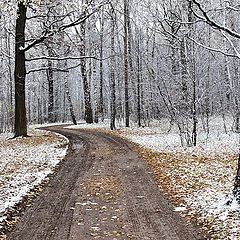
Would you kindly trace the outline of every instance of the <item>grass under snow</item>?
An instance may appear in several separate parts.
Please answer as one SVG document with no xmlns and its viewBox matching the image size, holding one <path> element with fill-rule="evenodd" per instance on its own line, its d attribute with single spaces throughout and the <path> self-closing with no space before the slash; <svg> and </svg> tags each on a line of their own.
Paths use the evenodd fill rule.
<svg viewBox="0 0 240 240">
<path fill-rule="evenodd" d="M 119 127 L 117 131 L 118 134 L 136 143 L 140 144 L 140 151 L 145 159 L 153 170 L 159 183 L 159 187 L 176 206 L 175 211 L 179 212 L 189 220 L 196 222 L 211 234 L 211 239 L 228 239 L 235 240 L 240 239 L 240 219 L 239 215 L 240 209 L 239 205 L 234 201 L 229 205 L 225 204 L 232 198 L 232 192 L 233 182 L 236 170 L 237 160 L 237 156 L 239 145 L 239 136 L 230 130 L 232 122 L 230 118 L 227 134 L 223 130 L 223 123 L 221 118 L 213 118 L 210 123 L 211 125 L 209 136 L 202 131 L 199 131 L 198 138 L 198 147 L 182 148 L 176 126 L 169 131 L 169 123 L 165 120 L 151 127 L 137 128 L 136 127 L 130 128 Z M 5 214 L 7 210 L 13 208 L 15 204 L 21 201 L 22 197 L 37 185 L 53 171 L 55 167 L 64 156 L 66 152 L 67 139 L 55 135 L 45 131 L 35 130 L 32 129 L 29 133 L 33 136 L 29 138 L 20 138 L 12 140 L 7 140 L 8 136 L 0 135 L 0 229 L 1 223 L 6 219 Z M 105 130 L 109 129 L 107 121 L 103 123 L 90 125 L 81 123 L 77 126 L 73 126 L 69 128 L 97 128 Z"/>
</svg>

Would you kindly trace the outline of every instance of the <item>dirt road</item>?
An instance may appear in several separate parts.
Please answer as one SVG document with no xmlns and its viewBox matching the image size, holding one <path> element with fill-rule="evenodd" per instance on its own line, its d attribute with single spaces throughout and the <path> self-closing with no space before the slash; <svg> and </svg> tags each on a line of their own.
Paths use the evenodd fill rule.
<svg viewBox="0 0 240 240">
<path fill-rule="evenodd" d="M 62 134 L 69 138 L 72 145 L 72 149 L 58 171 L 50 181 L 43 192 L 37 197 L 26 211 L 13 231 L 8 235 L 8 239 L 15 240 L 81 240 L 104 239 L 115 240 L 119 239 L 154 240 L 185 240 L 204 239 L 193 226 L 187 225 L 184 221 L 173 209 L 172 205 L 167 202 L 160 192 L 152 174 L 142 159 L 133 151 L 133 147 L 122 139 L 93 131 L 64 129 L 60 127 L 52 127 L 48 129 Z"/>
</svg>

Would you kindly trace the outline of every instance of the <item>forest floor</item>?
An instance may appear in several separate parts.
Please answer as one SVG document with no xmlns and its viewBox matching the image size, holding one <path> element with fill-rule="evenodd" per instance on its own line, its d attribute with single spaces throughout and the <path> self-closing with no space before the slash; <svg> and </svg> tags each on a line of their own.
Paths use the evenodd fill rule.
<svg viewBox="0 0 240 240">
<path fill-rule="evenodd" d="M 47 180 L 49 175 L 52 174 L 56 167 L 62 160 L 66 154 L 68 146 L 68 140 L 62 136 L 57 135 L 47 131 L 38 130 L 30 128 L 28 133 L 30 137 L 24 138 L 19 138 L 11 139 L 11 134 L 1 134 L 0 137 L 0 234 L 16 222 L 18 216 L 12 216 L 17 210 L 26 197 L 30 200 L 36 194 L 42 190 L 41 183 Z"/>
<path fill-rule="evenodd" d="M 67 129 L 60 127 L 51 127 L 51 129 L 66 136 L 70 141 L 70 146 L 67 157 L 59 166 L 57 171 L 38 195 L 28 206 L 12 231 L 7 234 L 7 239 L 20 240 L 31 239 L 35 240 L 50 239 L 54 240 L 81 239 L 137 239 L 158 239 L 181 240 L 208 239 L 199 233 L 199 228 L 195 227 L 180 216 L 177 208 L 168 202 L 162 194 L 151 170 L 139 155 L 139 147 L 114 135 L 110 135 L 100 131 Z"/>
<path fill-rule="evenodd" d="M 53 172 L 55 167 L 61 160 L 66 152 L 66 139 L 44 131 L 33 130 L 35 137 L 5 141 L 6 137 L 0 136 L 1 173 L 0 178 L 0 229 L 2 220 L 10 229 L 19 219 L 19 214 L 2 214 L 6 209 L 11 213 L 23 207 L 31 206 L 31 200 L 40 194 L 35 201 L 35 207 L 27 208 L 30 215 L 26 215 L 28 219 L 32 213 L 35 219 L 34 209 L 41 214 L 42 218 L 46 215 L 46 222 L 39 219 L 37 225 L 49 226 L 45 239 L 58 239 L 58 233 L 54 233 L 61 221 L 71 218 L 69 213 L 58 212 L 68 206 L 73 213 L 77 209 L 78 218 L 73 231 L 83 231 L 84 235 L 83 239 L 181 239 L 181 234 L 176 238 L 175 233 L 171 236 L 163 234 L 161 238 L 152 234 L 154 227 L 158 233 L 160 224 L 171 225 L 171 219 L 166 218 L 167 223 L 161 218 L 166 217 L 159 209 L 158 204 L 165 198 L 170 201 L 170 212 L 174 211 L 184 218 L 183 222 L 190 222 L 200 227 L 205 233 L 209 235 L 208 239 L 228 239 L 235 240 L 240 239 L 240 231 L 239 206 L 233 198 L 232 193 L 233 182 L 237 163 L 237 155 L 239 147 L 239 135 L 231 131 L 231 126 L 228 126 L 227 132 L 223 132 L 221 119 L 214 119 L 210 124 L 211 130 L 209 135 L 199 131 L 197 147 L 182 148 L 176 129 L 172 128 L 166 123 L 159 124 L 154 127 L 134 128 L 119 127 L 114 133 L 109 130 L 108 122 L 90 125 L 81 123 L 76 126 L 65 126 L 65 133 L 75 131 L 68 135 L 72 143 L 71 156 L 79 156 L 79 161 L 83 161 L 82 157 L 85 153 L 88 160 L 93 161 L 86 169 L 84 163 L 77 163 L 95 177 L 93 181 L 89 181 L 88 173 L 77 180 L 68 168 L 67 173 L 75 184 L 80 184 L 82 190 L 71 188 L 68 182 L 62 183 L 58 177 L 54 183 L 55 176 L 61 173 L 65 161 L 59 165 L 53 179 L 48 174 Z M 146 173 L 160 190 L 155 197 L 156 188 L 148 190 L 154 192 L 154 200 L 147 200 L 151 192 L 145 193 L 142 185 L 145 179 L 138 179 L 138 170 L 139 165 L 145 169 Z M 117 157 L 119 172 L 122 166 L 134 173 L 134 179 L 128 181 L 112 174 L 113 170 L 111 164 L 115 162 Z M 126 156 L 129 161 L 126 146 L 130 150 L 134 150 L 133 155 L 141 157 L 136 163 L 138 166 L 125 166 L 118 154 Z M 136 195 L 137 199 L 123 201 L 118 189 L 125 188 L 126 184 L 133 184 L 131 191 Z M 58 202 L 50 204 L 47 213 L 37 207 L 46 208 L 48 203 L 41 203 L 42 199 L 47 199 L 48 191 L 53 191 L 57 198 L 64 199 L 64 203 Z M 107 211 L 110 199 L 102 199 L 102 194 L 117 200 L 116 194 L 123 203 L 120 207 L 118 200 L 114 202 L 111 211 Z M 133 234 L 129 229 L 142 228 L 146 231 L 147 226 L 151 226 L 148 235 L 140 232 L 138 236 Z M 120 224 L 116 219 L 126 219 L 128 224 L 120 230 L 111 230 Z M 23 230 L 28 227 L 32 228 L 31 220 L 17 224 Z M 53 223 L 49 219 L 56 214 L 61 217 L 53 229 Z M 33 229 L 34 239 L 44 239 L 38 229 Z M 63 193 L 57 191 L 61 184 L 71 189 Z M 95 223 L 87 217 L 88 213 L 93 213 L 96 218 Z M 125 212 L 126 205 L 130 203 L 134 205 L 133 212 L 130 208 Z M 49 181 L 47 189 L 38 183 Z M 61 230 L 67 232 L 70 239 L 72 228 Z M 103 224 L 111 226 L 107 231 L 102 228 Z M 94 135 L 93 140 L 86 136 L 87 132 Z M 151 204 L 150 209 L 146 208 L 144 200 Z M 119 136 L 127 140 L 122 147 L 123 140 L 119 140 Z M 114 207 L 117 212 L 123 212 L 123 215 L 114 214 Z M 13 239 L 28 239 L 11 235 Z M 156 222 L 151 218 L 159 218 L 162 222 Z M 83 194 L 87 195 L 86 200 L 79 197 Z M 151 212 L 150 216 L 143 217 L 147 212 Z M 87 144 L 86 138 L 91 143 L 92 147 Z M 96 219 L 100 212 L 102 219 Z M 68 195 L 69 200 L 65 200 L 64 195 Z M 83 230 L 87 225 L 91 230 Z M 109 225 L 109 218 L 114 223 Z M 99 143 L 94 142 L 98 136 Z M 25 204 L 16 205 L 19 201 Z M 145 163 L 141 163 L 141 159 L 145 159 Z M 98 212 L 99 206 L 104 207 Z M 139 188 L 139 194 L 134 187 Z M 106 217 L 101 215 L 106 211 Z M 80 134 L 79 129 L 85 130 Z M 71 239 L 77 236 L 76 232 Z M 137 144 L 126 143 L 130 141 Z M 155 175 L 153 180 L 151 172 Z M 111 145 L 113 150 L 108 150 Z M 106 178 L 101 178 L 104 173 Z M 78 191 L 77 196 L 72 196 Z M 107 150 L 101 152 L 101 148 Z M 27 195 L 26 202 L 24 195 Z M 141 186 L 137 184 L 138 180 Z M 97 202 L 100 198 L 101 202 Z M 169 204 L 164 200 L 165 204 Z M 230 200 L 231 204 L 227 204 Z"/>
</svg>

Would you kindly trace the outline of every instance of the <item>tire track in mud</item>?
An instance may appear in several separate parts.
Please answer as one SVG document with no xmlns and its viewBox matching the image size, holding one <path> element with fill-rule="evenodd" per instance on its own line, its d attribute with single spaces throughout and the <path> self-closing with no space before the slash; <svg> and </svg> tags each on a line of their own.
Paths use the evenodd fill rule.
<svg viewBox="0 0 240 240">
<path fill-rule="evenodd" d="M 91 160 L 91 156 L 89 156 L 90 146 L 91 143 L 74 135 L 67 135 L 73 148 L 68 155 L 66 160 L 63 162 L 54 178 L 50 180 L 49 184 L 39 197 L 33 202 L 32 207 L 27 210 L 15 231 L 9 235 L 9 239 L 19 240 L 30 239 L 61 239 L 56 236 L 57 232 L 61 232 L 62 237 L 67 239 L 68 237 L 71 226 L 72 212 L 71 207 L 74 202 L 74 196 L 73 192 L 78 176 L 88 171 L 92 164 Z M 74 149 L 75 142 L 76 143 L 83 146 L 79 149 Z"/>
</svg>

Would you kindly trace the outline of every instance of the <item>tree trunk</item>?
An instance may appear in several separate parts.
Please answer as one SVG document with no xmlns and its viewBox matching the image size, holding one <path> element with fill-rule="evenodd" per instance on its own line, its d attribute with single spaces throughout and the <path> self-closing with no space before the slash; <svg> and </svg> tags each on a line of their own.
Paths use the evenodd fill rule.
<svg viewBox="0 0 240 240">
<path fill-rule="evenodd" d="M 137 117 L 138 127 L 141 127 L 141 80 L 142 64 L 141 56 L 140 41 L 141 37 L 139 32 L 139 39 L 137 45 L 137 54 L 138 52 L 137 61 Z"/>
<path fill-rule="evenodd" d="M 196 99 L 196 79 L 194 79 L 193 82 L 193 109 L 192 113 L 193 121 L 192 139 L 193 146 L 196 146 L 197 144 L 197 122 L 198 124 L 197 115 Z"/>
<path fill-rule="evenodd" d="M 235 179 L 233 192 L 234 196 L 237 200 L 238 201 L 240 202 L 240 152 L 238 155 L 238 164 L 237 173 Z"/>
<path fill-rule="evenodd" d="M 110 126 L 111 130 L 115 130 L 116 128 L 115 122 L 116 118 L 116 92 L 115 73 L 115 68 L 116 64 L 115 59 L 115 24 L 114 9 L 112 9 L 112 28 L 111 35 L 112 33 L 111 40 L 111 61 L 110 78 L 111 96 L 111 121 Z"/>
<path fill-rule="evenodd" d="M 94 102 L 94 122 L 97 123 L 99 122 L 99 94 L 98 94 L 99 92 L 99 88 L 97 78 L 97 63 L 96 59 L 93 59 L 93 74 L 92 72 L 93 78 L 93 86 L 94 92 L 93 90 Z M 97 55 L 96 50 L 95 48 L 94 53 L 96 55 Z"/>
<path fill-rule="evenodd" d="M 67 98 L 69 104 L 70 112 L 73 124 L 76 125 L 77 125 L 77 123 L 74 110 L 71 97 L 70 93 L 67 79 L 65 79 L 65 84 L 64 82 L 65 86 L 65 90 Z"/>
<path fill-rule="evenodd" d="M 83 81 L 84 94 L 85 110 L 85 119 L 87 123 L 93 123 L 93 115 L 91 103 L 91 97 L 88 80 L 87 77 L 86 63 L 86 59 L 85 58 L 81 58 L 80 63 L 81 73 Z M 81 56 L 85 56 L 86 54 L 86 48 L 85 44 L 86 44 L 85 38 L 86 32 L 86 23 L 85 21 L 80 25 L 81 31 L 81 41 L 80 52 Z"/>
<path fill-rule="evenodd" d="M 128 0 L 124 0 L 124 74 L 125 92 L 125 126 L 128 127 L 130 126 L 130 122 L 129 124 L 130 119 L 129 102 L 129 90 L 128 86 L 129 82 L 129 70 L 128 55 L 129 51 L 128 46 L 128 30 L 129 12 L 128 10 L 129 4 Z"/>
<path fill-rule="evenodd" d="M 24 48 L 25 44 L 25 34 L 26 16 L 27 8 L 21 0 L 18 4 L 18 16 L 16 20 L 15 46 L 15 69 L 14 73 L 15 87 L 15 114 L 14 133 L 14 137 L 27 136 L 27 119 L 26 115 L 25 94 L 25 83 L 26 75 L 25 56 L 25 52 L 20 48 Z"/>
<path fill-rule="evenodd" d="M 103 91 L 103 37 L 104 25 L 103 12 L 103 8 L 102 10 L 101 22 L 100 39 L 100 64 L 99 68 L 100 80 L 100 91 L 99 108 L 99 116 L 102 122 L 104 119 L 104 114 Z"/>
<path fill-rule="evenodd" d="M 13 77 L 11 63 L 11 58 L 9 57 L 8 59 L 8 63 L 9 81 L 9 100 L 10 105 L 9 112 L 9 118 L 8 116 L 9 126 L 10 130 L 13 131 L 13 119 L 14 115 L 13 108 L 14 110 L 13 97 Z M 9 56 L 12 54 L 11 53 L 11 40 L 10 33 L 8 32 L 6 32 L 6 48 Z"/>
<path fill-rule="evenodd" d="M 55 122 L 54 111 L 54 87 L 53 70 L 52 61 L 50 60 L 48 60 L 47 78 L 48 82 L 48 121 L 51 123 Z M 51 56 L 51 54 L 48 55 Z"/>
<path fill-rule="evenodd" d="M 198 124 L 197 115 L 197 88 L 196 90 L 197 84 L 196 74 L 195 57 L 195 47 L 194 43 L 190 42 L 189 42 L 188 46 L 189 46 L 190 57 L 189 66 L 190 73 L 192 80 L 193 89 L 191 90 L 193 91 L 192 98 L 192 117 L 193 121 L 192 134 L 192 142 L 193 146 L 196 146 L 197 144 L 197 122 Z M 188 21 L 190 22 L 194 22 L 194 16 L 192 10 L 192 4 L 193 3 L 189 2 L 188 11 Z M 194 35 L 195 30 L 193 25 L 192 25 L 188 27 L 190 31 L 189 33 L 190 35 Z"/>
</svg>

